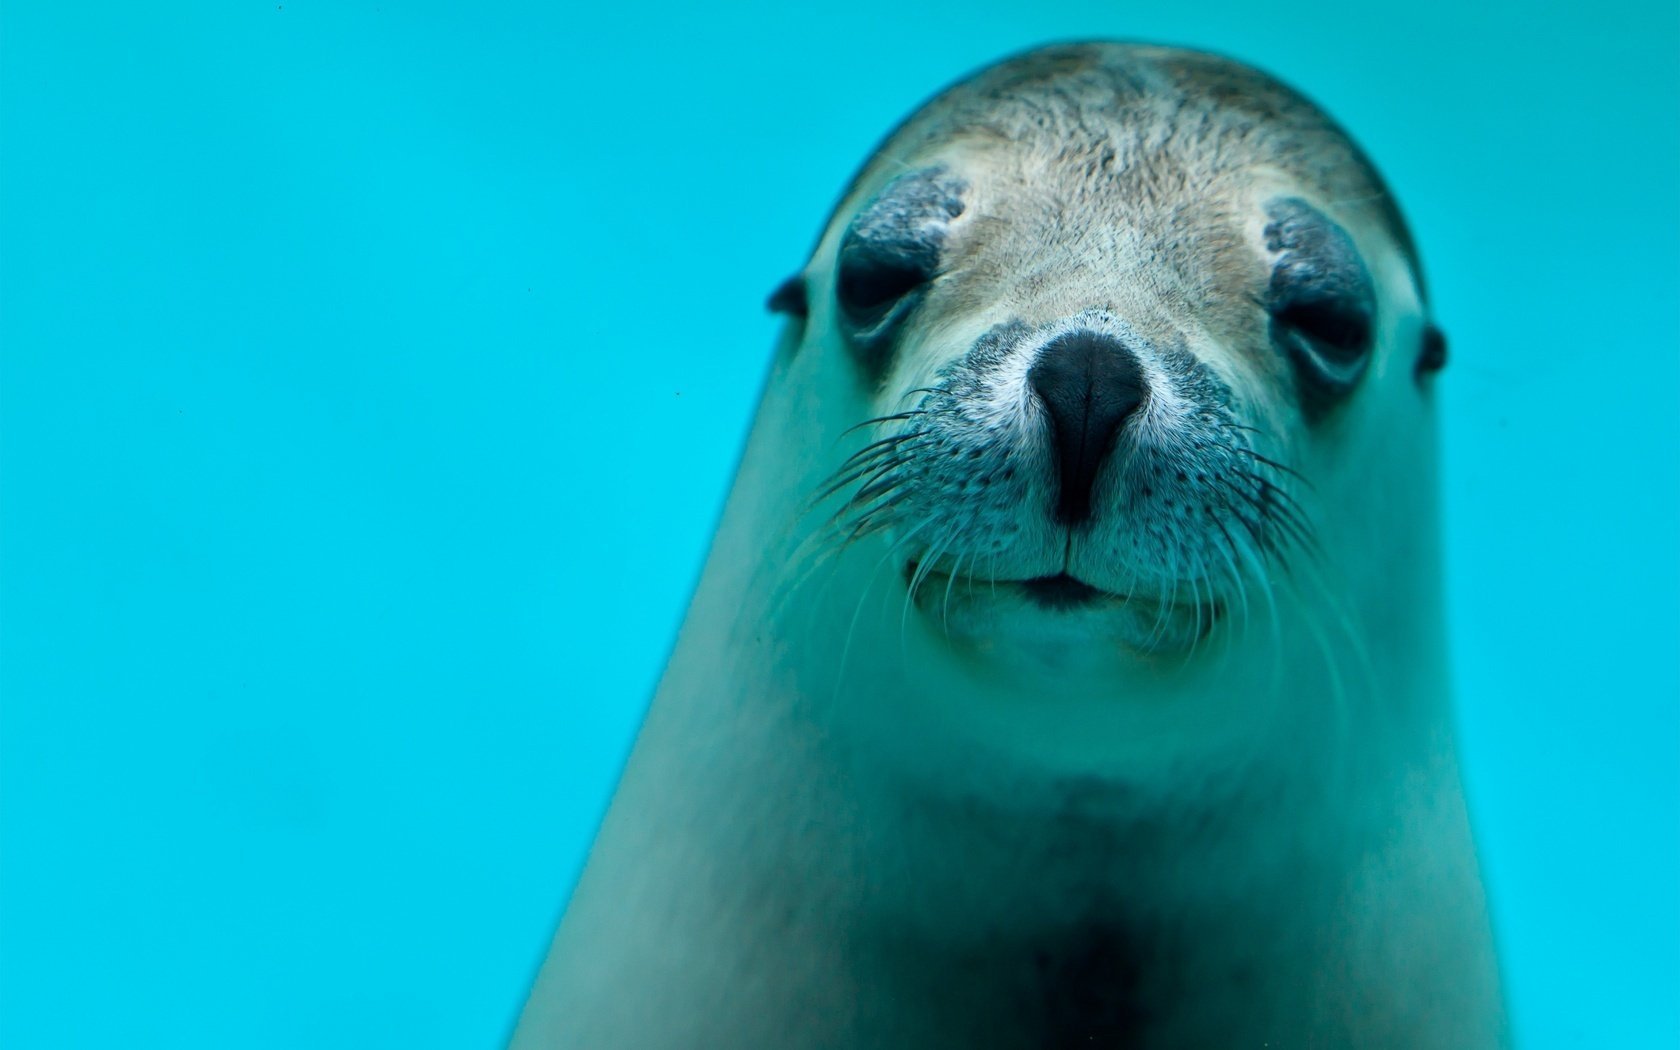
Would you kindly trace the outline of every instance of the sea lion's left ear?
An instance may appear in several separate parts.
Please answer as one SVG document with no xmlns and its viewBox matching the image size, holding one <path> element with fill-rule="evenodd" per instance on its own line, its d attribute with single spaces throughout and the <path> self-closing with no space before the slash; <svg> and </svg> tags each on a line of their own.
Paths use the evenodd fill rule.
<svg viewBox="0 0 1680 1050">
<path fill-rule="evenodd" d="M 1421 382 L 1427 377 L 1444 369 L 1448 360 L 1446 337 L 1441 329 L 1432 322 L 1425 325 L 1422 336 L 1420 348 L 1414 371 L 1417 379 Z"/>
<path fill-rule="evenodd" d="M 808 296 L 805 280 L 802 274 L 795 274 L 778 286 L 768 299 L 767 305 L 770 312 L 805 319 L 808 315 L 809 309 Z"/>
</svg>

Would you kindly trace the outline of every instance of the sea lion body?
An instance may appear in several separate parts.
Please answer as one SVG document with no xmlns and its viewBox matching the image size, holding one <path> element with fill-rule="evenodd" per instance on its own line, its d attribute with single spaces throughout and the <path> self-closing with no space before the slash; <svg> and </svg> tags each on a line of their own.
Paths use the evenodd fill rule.
<svg viewBox="0 0 1680 1050">
<path fill-rule="evenodd" d="M 1097 43 L 1042 49 L 990 68 L 938 96 L 890 136 L 848 189 L 804 271 L 776 297 L 788 323 L 715 541 L 676 647 L 513 1041 L 516 1048 L 1496 1047 L 1508 1040 L 1491 937 L 1458 771 L 1441 615 L 1432 394 L 1443 346 L 1428 316 L 1416 253 L 1380 178 L 1335 125 L 1289 89 L 1228 59 L 1162 48 Z"/>
</svg>

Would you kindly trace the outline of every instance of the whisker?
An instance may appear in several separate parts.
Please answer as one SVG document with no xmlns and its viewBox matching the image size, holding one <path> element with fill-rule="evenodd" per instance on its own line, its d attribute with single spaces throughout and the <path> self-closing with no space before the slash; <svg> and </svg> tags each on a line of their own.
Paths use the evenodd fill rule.
<svg viewBox="0 0 1680 1050">
<path fill-rule="evenodd" d="M 869 484 L 885 473 L 900 467 L 909 461 L 909 456 L 888 457 L 884 460 L 878 458 L 852 468 L 825 488 L 812 502 L 813 506 L 826 500 L 843 488 L 856 482 L 865 485 Z"/>
<path fill-rule="evenodd" d="M 1250 448 L 1222 443 L 1214 443 L 1219 447 L 1223 448 L 1235 454 L 1247 456 L 1265 465 L 1288 475 L 1298 480 L 1308 488 L 1314 488 L 1313 483 L 1297 470 L 1263 455 Z"/>
<path fill-rule="evenodd" d="M 883 424 L 890 422 L 907 420 L 926 413 L 923 409 L 913 409 L 898 413 L 876 417 L 866 420 L 848 427 L 841 432 L 841 437 L 868 426 Z"/>
</svg>

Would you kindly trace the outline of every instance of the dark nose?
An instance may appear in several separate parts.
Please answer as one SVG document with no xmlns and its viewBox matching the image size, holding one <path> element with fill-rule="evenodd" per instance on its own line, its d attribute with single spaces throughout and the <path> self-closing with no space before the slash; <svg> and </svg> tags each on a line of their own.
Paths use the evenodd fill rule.
<svg viewBox="0 0 1680 1050">
<path fill-rule="evenodd" d="M 1118 338 L 1091 331 L 1075 331 L 1057 337 L 1044 346 L 1027 374 L 1028 385 L 1041 399 L 1051 419 L 1059 479 L 1056 519 L 1066 525 L 1080 524 L 1091 517 L 1091 493 L 1101 467 L 1112 449 L 1119 429 L 1144 403 L 1148 390 L 1138 359 Z"/>
</svg>

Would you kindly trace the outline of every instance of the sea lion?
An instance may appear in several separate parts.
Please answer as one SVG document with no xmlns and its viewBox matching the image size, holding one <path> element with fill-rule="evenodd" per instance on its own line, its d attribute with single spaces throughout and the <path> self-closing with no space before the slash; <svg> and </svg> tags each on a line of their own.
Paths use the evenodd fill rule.
<svg viewBox="0 0 1680 1050">
<path fill-rule="evenodd" d="M 1228 59 L 1165 47 L 1096 43 L 1042 48 L 997 64 L 942 92 L 891 133 L 845 191 L 806 266 L 771 299 L 788 318 L 728 504 L 675 649 L 513 1040 L 526 1048 L 1496 1047 L 1508 1039 L 1489 922 L 1458 774 L 1441 606 L 1432 389 L 1446 346 L 1428 311 L 1419 257 L 1392 196 L 1366 157 L 1320 109 L 1268 76 Z"/>
</svg>

